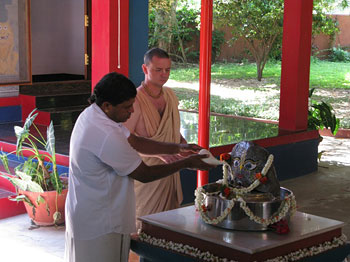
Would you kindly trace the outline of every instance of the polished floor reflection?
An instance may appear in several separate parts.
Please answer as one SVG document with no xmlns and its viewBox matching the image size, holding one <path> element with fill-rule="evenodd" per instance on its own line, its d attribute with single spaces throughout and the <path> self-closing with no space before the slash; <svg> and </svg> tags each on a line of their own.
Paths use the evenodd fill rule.
<svg viewBox="0 0 350 262">
<path fill-rule="evenodd" d="M 253 121 L 249 120 L 232 117 L 222 116 L 216 116 L 212 115 L 210 118 L 210 147 L 233 144 L 243 140 L 253 140 L 277 136 L 278 132 L 278 125 L 269 123 Z M 189 143 L 198 143 L 198 113 L 180 111 L 181 125 L 181 133 Z M 67 155 L 69 154 L 69 142 L 72 129 L 72 125 L 61 125 L 59 126 L 55 126 L 56 148 L 56 153 Z M 9 123 L 4 123 L 0 124 L 0 141 L 16 144 L 16 139 L 14 131 L 14 126 L 23 126 L 23 122 L 13 122 Z M 46 126 L 37 126 L 43 134 L 46 134 Z"/>
<path fill-rule="evenodd" d="M 245 140 L 255 140 L 264 138 L 273 137 L 278 135 L 278 125 L 276 124 L 249 120 L 231 116 L 219 116 L 211 115 L 210 120 L 209 143 L 210 147 L 232 144 Z M 181 133 L 189 143 L 198 143 L 198 113 L 180 111 L 181 125 Z"/>
</svg>

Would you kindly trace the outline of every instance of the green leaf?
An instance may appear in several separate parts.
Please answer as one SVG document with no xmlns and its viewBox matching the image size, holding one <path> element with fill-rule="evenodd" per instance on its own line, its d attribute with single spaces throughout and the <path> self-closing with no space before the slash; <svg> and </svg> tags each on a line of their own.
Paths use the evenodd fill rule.
<svg viewBox="0 0 350 262">
<path fill-rule="evenodd" d="M 30 201 L 25 195 L 18 195 L 15 197 L 9 197 L 7 198 L 11 201 L 15 201 L 18 202 L 22 201 L 29 202 L 27 201 L 31 202 Z"/>
<path fill-rule="evenodd" d="M 17 156 L 22 149 L 22 144 L 25 139 L 29 136 L 29 130 L 27 130 L 21 127 L 17 126 L 14 127 L 15 134 L 17 138 L 16 146 L 16 150 Z"/>
<path fill-rule="evenodd" d="M 24 181 L 21 179 L 15 177 L 13 178 L 9 177 L 8 180 L 16 187 L 24 191 L 27 191 L 27 184 L 29 184 L 25 181 Z"/>
<path fill-rule="evenodd" d="M 55 139 L 53 123 L 52 120 L 48 128 L 47 129 L 47 142 L 45 146 L 46 149 L 48 153 L 52 156 L 56 155 L 55 154 Z"/>
<path fill-rule="evenodd" d="M 312 87 L 309 91 L 309 98 L 311 98 L 315 90 L 314 86 L 313 89 Z"/>
<path fill-rule="evenodd" d="M 35 217 L 35 211 L 36 213 L 35 208 L 34 204 L 30 201 L 30 199 L 29 198 L 25 196 L 23 199 L 23 201 L 27 203 L 27 204 L 33 208 L 33 213 Z"/>
<path fill-rule="evenodd" d="M 44 192 L 44 191 L 41 186 L 37 183 L 31 180 L 32 178 L 33 177 L 29 176 L 22 172 L 16 171 L 16 176 L 17 174 L 19 178 L 14 177 L 9 179 L 13 185 L 24 191 L 37 192 Z"/>
<path fill-rule="evenodd" d="M 31 176 L 26 174 L 26 173 L 16 170 L 16 175 L 21 179 L 26 182 L 28 182 L 32 180 L 32 177 Z"/>
<path fill-rule="evenodd" d="M 4 178 L 11 182 L 11 179 L 10 181 L 11 177 L 7 175 L 0 174 L 0 177 Z"/>
<path fill-rule="evenodd" d="M 27 117 L 24 124 L 23 128 L 27 130 L 28 132 L 30 128 L 30 127 L 34 121 L 38 114 L 39 113 L 37 113 L 33 115 L 32 115 L 37 109 L 35 108 Z"/>
<path fill-rule="evenodd" d="M 29 181 L 31 182 L 28 182 L 27 189 L 27 191 L 33 192 L 37 192 L 41 193 L 44 192 L 43 188 L 37 183 L 33 181 Z"/>
<path fill-rule="evenodd" d="M 18 154 L 21 150 L 23 141 L 29 136 L 30 128 L 30 127 L 34 121 L 38 114 L 38 113 L 31 115 L 36 111 L 36 107 L 28 116 L 25 121 L 23 128 L 18 126 L 15 126 L 14 129 L 17 139 L 16 148 L 17 146 L 16 153 Z"/>
<path fill-rule="evenodd" d="M 37 205 L 39 205 L 46 202 L 44 198 L 40 195 L 39 195 L 36 200 Z"/>
<path fill-rule="evenodd" d="M 5 169 L 8 174 L 11 174 L 11 171 L 9 170 L 8 159 L 7 154 L 2 151 L 1 150 L 0 159 L 1 161 L 3 166 L 4 166 Z"/>
</svg>

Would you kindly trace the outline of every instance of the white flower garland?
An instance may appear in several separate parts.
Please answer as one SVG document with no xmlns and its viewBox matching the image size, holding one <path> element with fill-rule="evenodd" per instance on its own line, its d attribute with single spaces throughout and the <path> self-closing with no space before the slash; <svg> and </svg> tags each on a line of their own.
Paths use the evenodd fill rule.
<svg viewBox="0 0 350 262">
<path fill-rule="evenodd" d="M 246 204 L 246 202 L 242 199 L 241 198 L 240 206 L 244 211 L 247 216 L 253 221 L 266 227 L 267 226 L 275 223 L 279 221 L 284 218 L 287 214 L 290 209 L 291 211 L 290 217 L 294 214 L 296 204 L 294 195 L 290 195 L 285 198 L 282 202 L 277 212 L 276 213 L 271 215 L 270 218 L 266 219 L 256 216 L 253 213 Z"/>
<path fill-rule="evenodd" d="M 202 261 L 221 262 L 239 262 L 234 260 L 230 260 L 226 258 L 220 258 L 214 255 L 207 251 L 207 252 L 202 251 L 197 248 L 187 245 L 153 237 L 143 232 L 139 233 L 139 239 L 143 242 L 162 248 L 191 256 L 197 259 L 201 259 Z M 318 245 L 312 246 L 308 248 L 301 249 L 292 252 L 286 255 L 277 257 L 272 259 L 265 260 L 264 262 L 283 262 L 294 261 L 313 256 L 322 253 L 331 249 L 336 248 L 345 244 L 348 238 L 343 234 L 342 236 L 333 238 L 333 241 L 327 241 Z"/>
<path fill-rule="evenodd" d="M 250 192 L 260 185 L 261 183 L 259 179 L 256 179 L 249 187 L 243 188 L 237 189 L 239 188 L 230 188 L 230 190 L 237 194 L 245 194 Z M 230 165 L 226 162 L 224 162 L 223 165 L 223 183 L 224 185 L 228 185 L 228 179 L 229 173 L 228 175 L 229 172 L 232 179 L 233 177 L 232 171 Z M 270 154 L 261 173 L 262 177 L 266 176 L 266 175 L 272 164 L 274 159 L 274 155 Z"/>
<path fill-rule="evenodd" d="M 290 253 L 286 255 L 277 257 L 272 259 L 269 259 L 263 262 L 282 262 L 295 261 L 299 260 L 303 258 L 314 256 L 345 244 L 347 240 L 347 238 L 344 234 L 338 238 L 336 237 L 331 241 L 327 241 L 323 243 L 316 246 L 312 246 L 308 248 L 300 249 L 296 251 Z"/>
<path fill-rule="evenodd" d="M 197 248 L 191 246 L 178 243 L 172 241 L 168 241 L 164 239 L 161 239 L 155 238 L 143 232 L 142 231 L 139 235 L 139 239 L 143 242 L 159 247 L 169 250 L 170 250 L 193 257 L 202 261 L 219 262 L 239 262 L 234 260 L 229 260 L 225 258 L 220 258 L 216 256 L 215 256 L 209 252 L 204 252 L 200 250 Z"/>
<path fill-rule="evenodd" d="M 232 178 L 232 172 L 231 167 L 227 162 L 223 161 L 223 181 L 222 183 L 227 186 L 228 184 L 228 175 L 229 173 Z"/>
<path fill-rule="evenodd" d="M 270 154 L 266 163 L 261 173 L 264 177 L 266 175 L 272 164 L 274 159 L 274 156 L 271 154 Z"/>
<path fill-rule="evenodd" d="M 203 187 L 198 187 L 195 191 L 195 203 L 196 207 L 200 213 L 201 217 L 206 223 L 215 225 L 222 222 L 227 216 L 231 211 L 235 204 L 235 200 L 240 202 L 240 206 L 244 211 L 247 216 L 253 221 L 264 226 L 267 226 L 275 223 L 279 221 L 285 217 L 290 210 L 290 217 L 295 213 L 296 209 L 296 205 L 295 196 L 292 194 L 286 197 L 282 202 L 277 212 L 269 218 L 265 219 L 254 215 L 252 211 L 249 208 L 244 200 L 241 196 L 242 195 L 250 192 L 260 185 L 260 180 L 256 179 L 249 187 L 239 189 L 228 186 L 228 181 L 229 171 L 231 177 L 233 176 L 231 168 L 226 161 L 223 165 L 223 180 L 217 181 L 217 183 L 221 183 L 226 186 L 230 191 L 235 193 L 237 197 L 230 200 L 228 205 L 226 209 L 222 212 L 220 216 L 213 218 L 209 218 L 206 213 L 206 208 L 204 205 L 204 199 L 203 195 L 205 194 L 208 196 L 217 194 L 219 192 L 206 193 Z M 261 173 L 262 176 L 266 176 L 266 175 L 272 164 L 274 159 L 273 155 L 269 155 L 268 159 Z"/>
<path fill-rule="evenodd" d="M 196 197 L 196 207 L 200 213 L 201 217 L 206 223 L 215 225 L 223 221 L 231 211 L 235 204 L 235 200 L 240 202 L 240 206 L 244 211 L 247 216 L 253 221 L 264 226 L 268 226 L 277 222 L 284 218 L 290 210 L 290 216 L 293 216 L 296 210 L 296 205 L 295 196 L 292 194 L 286 197 L 282 202 L 277 212 L 271 215 L 269 218 L 265 219 L 254 215 L 252 211 L 251 211 L 242 197 L 233 198 L 229 203 L 228 207 L 221 213 L 221 215 L 215 218 L 209 218 L 206 213 L 204 205 L 204 199 L 203 195 L 205 190 L 201 187 L 196 189 L 195 193 Z"/>
<path fill-rule="evenodd" d="M 204 193 L 204 189 L 201 187 L 200 187 L 195 190 L 196 200 L 196 207 L 200 212 L 200 214 L 202 218 L 206 223 L 215 225 L 223 221 L 231 211 L 235 204 L 235 199 L 230 200 L 230 202 L 228 206 L 221 214 L 221 215 L 215 218 L 210 218 L 205 214 L 206 212 L 203 207 L 204 200 L 203 193 Z"/>
</svg>

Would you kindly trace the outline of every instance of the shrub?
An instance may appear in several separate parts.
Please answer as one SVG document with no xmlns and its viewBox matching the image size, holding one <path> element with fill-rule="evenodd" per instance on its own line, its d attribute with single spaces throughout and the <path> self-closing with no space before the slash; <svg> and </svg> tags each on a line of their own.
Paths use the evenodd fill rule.
<svg viewBox="0 0 350 262">
<path fill-rule="evenodd" d="M 334 47 L 332 48 L 329 56 L 329 60 L 333 62 L 349 62 L 350 60 L 350 52 L 347 51 L 343 49 L 339 46 L 338 47 Z"/>
</svg>

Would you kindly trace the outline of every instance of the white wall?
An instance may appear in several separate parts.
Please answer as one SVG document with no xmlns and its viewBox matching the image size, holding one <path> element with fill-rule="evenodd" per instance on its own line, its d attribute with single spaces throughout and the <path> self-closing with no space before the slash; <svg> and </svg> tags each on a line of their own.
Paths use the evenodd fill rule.
<svg viewBox="0 0 350 262">
<path fill-rule="evenodd" d="M 32 50 L 32 75 L 45 74 L 56 74 L 63 73 L 84 75 L 84 0 L 31 0 L 31 28 Z"/>
</svg>

